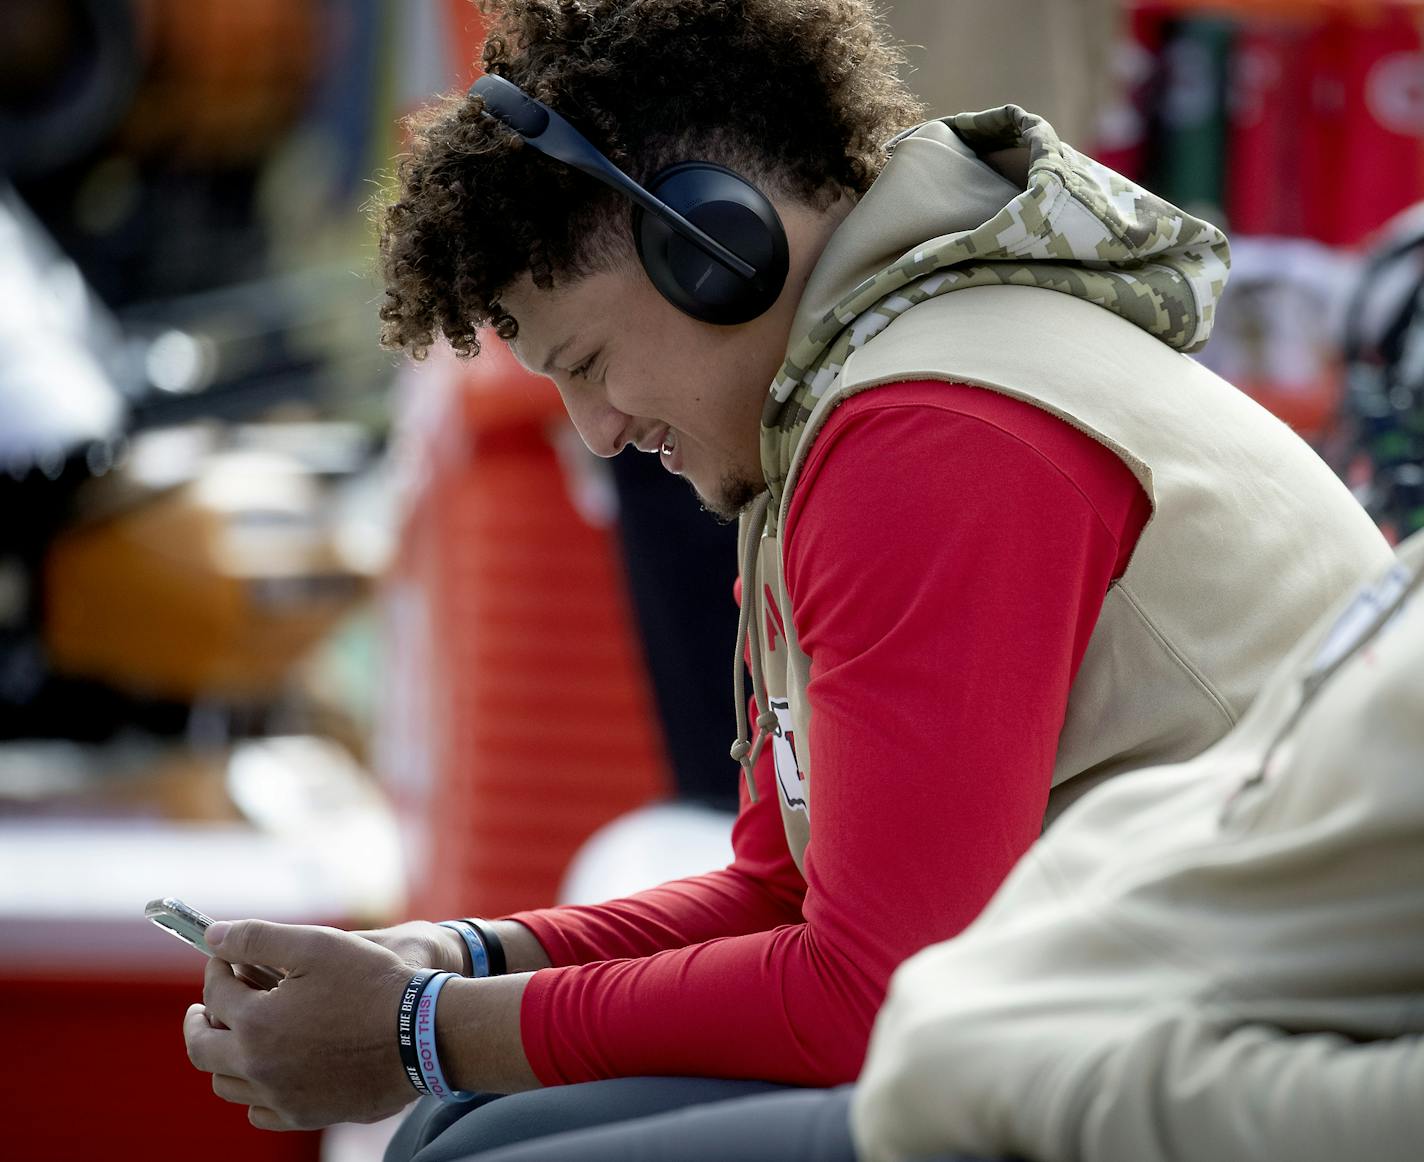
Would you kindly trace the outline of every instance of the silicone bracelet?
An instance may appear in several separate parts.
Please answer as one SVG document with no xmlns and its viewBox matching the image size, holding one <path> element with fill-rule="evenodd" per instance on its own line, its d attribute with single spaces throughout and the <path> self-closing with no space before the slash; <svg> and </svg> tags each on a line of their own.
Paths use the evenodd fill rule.
<svg viewBox="0 0 1424 1162">
<path fill-rule="evenodd" d="M 464 920 L 476 933 L 484 946 L 488 964 L 488 976 L 503 976 L 507 971 L 507 962 L 502 942 L 491 922 L 471 917 Z"/>
<path fill-rule="evenodd" d="M 467 950 L 469 969 L 464 975 L 476 978 L 491 976 L 489 959 L 484 942 L 472 926 L 465 920 L 446 920 L 438 923 L 455 931 L 461 936 Z"/>
<path fill-rule="evenodd" d="M 417 1007 L 430 982 L 438 975 L 434 969 L 415 972 L 404 991 L 398 1009 L 398 1045 L 403 1066 L 408 1079 L 417 1092 L 427 1096 L 430 1092 L 422 1074 L 416 1045 L 415 1022 Z"/>
<path fill-rule="evenodd" d="M 453 1090 L 446 1080 L 439 1062 L 436 1041 L 436 1014 L 438 997 L 447 981 L 457 978 L 459 974 L 445 972 L 438 973 L 428 983 L 418 1001 L 415 1020 L 415 1041 L 420 1073 L 427 1092 L 445 1102 L 467 1102 L 477 1095 L 470 1092 Z"/>
</svg>

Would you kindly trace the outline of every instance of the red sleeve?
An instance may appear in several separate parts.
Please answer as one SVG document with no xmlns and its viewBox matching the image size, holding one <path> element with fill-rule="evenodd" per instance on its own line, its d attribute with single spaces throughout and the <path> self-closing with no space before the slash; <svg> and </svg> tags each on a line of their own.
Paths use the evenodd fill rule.
<svg viewBox="0 0 1424 1162">
<path fill-rule="evenodd" d="M 542 971 L 532 978 L 521 1009 L 524 1042 L 532 1067 L 546 1085 L 644 1073 L 752 1077 L 814 1086 L 849 1081 L 859 1070 L 873 1018 L 893 969 L 910 953 L 957 933 L 974 917 L 1040 828 L 1069 687 L 1111 579 L 1120 572 L 1147 515 L 1146 497 L 1124 465 L 1104 447 L 1040 410 L 973 387 L 941 384 L 898 384 L 861 395 L 836 409 L 808 459 L 785 529 L 786 577 L 802 646 L 811 657 L 813 814 L 802 921 L 646 956 Z M 763 801 L 775 798 L 768 774 Z"/>
</svg>

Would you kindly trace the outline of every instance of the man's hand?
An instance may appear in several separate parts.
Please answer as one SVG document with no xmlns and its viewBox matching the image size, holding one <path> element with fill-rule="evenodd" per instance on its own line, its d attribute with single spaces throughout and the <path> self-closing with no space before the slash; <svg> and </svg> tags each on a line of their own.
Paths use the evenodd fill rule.
<svg viewBox="0 0 1424 1162">
<path fill-rule="evenodd" d="M 249 1120 L 259 1128 L 277 1130 L 317 1128 L 342 1121 L 373 1122 L 398 1112 L 416 1096 L 403 1071 L 396 1039 L 396 1006 L 413 969 L 402 956 L 367 939 L 335 929 L 244 920 L 210 927 L 206 939 L 218 957 L 210 960 L 205 976 L 204 1003 L 189 1008 L 183 1027 L 190 1059 L 197 1068 L 213 1075 L 213 1091 L 224 1100 L 249 1106 Z M 234 975 L 232 963 L 267 964 L 287 972 L 284 980 L 271 991 L 254 990 Z"/>
<path fill-rule="evenodd" d="M 404 962 L 411 972 L 427 968 L 466 974 L 469 970 L 468 953 L 462 937 L 454 930 L 429 921 L 412 921 L 381 929 L 357 931 L 352 934 L 372 942 L 395 953 Z"/>
</svg>

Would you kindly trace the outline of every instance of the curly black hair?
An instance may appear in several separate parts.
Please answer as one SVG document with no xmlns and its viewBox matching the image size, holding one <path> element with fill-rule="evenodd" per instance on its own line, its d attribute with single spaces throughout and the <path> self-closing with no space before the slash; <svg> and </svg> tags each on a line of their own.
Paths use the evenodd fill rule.
<svg viewBox="0 0 1424 1162">
<path fill-rule="evenodd" d="M 885 162 L 884 141 L 920 118 L 921 108 L 896 73 L 902 57 L 886 33 L 873 0 L 474 0 L 486 17 L 485 71 L 503 76 L 562 113 L 614 162 L 641 183 L 677 160 L 710 160 L 740 173 L 769 193 L 824 207 L 843 192 L 864 193 Z M 381 342 L 420 357 L 442 335 L 460 355 L 476 355 L 482 325 L 509 339 L 518 325 L 500 306 L 499 293 L 526 272 L 540 288 L 614 265 L 633 253 L 629 204 L 594 180 L 539 155 L 483 111 L 480 97 L 446 95 L 410 118 L 410 151 L 400 164 L 394 199 L 381 210 L 380 253 L 385 285 Z"/>
</svg>

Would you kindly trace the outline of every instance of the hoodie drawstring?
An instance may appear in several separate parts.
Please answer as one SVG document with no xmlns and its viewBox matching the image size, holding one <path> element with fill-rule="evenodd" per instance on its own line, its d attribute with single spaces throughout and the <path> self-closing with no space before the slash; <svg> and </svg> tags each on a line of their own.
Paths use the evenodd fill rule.
<svg viewBox="0 0 1424 1162">
<path fill-rule="evenodd" d="M 777 715 L 767 704 L 767 696 L 762 667 L 760 632 L 760 593 L 757 587 L 756 565 L 767 510 L 771 500 L 770 493 L 763 493 L 754 503 L 748 517 L 748 527 L 755 532 L 748 536 L 740 567 L 742 593 L 734 658 L 734 690 L 737 736 L 730 749 L 731 758 L 741 766 L 751 801 L 759 799 L 754 778 L 754 768 L 767 738 L 771 736 L 777 726 Z M 754 746 L 750 740 L 746 704 L 743 653 L 750 657 L 753 696 L 760 710 L 756 723 L 757 735 Z M 754 604 L 757 608 L 756 616 L 751 615 Z"/>
</svg>

